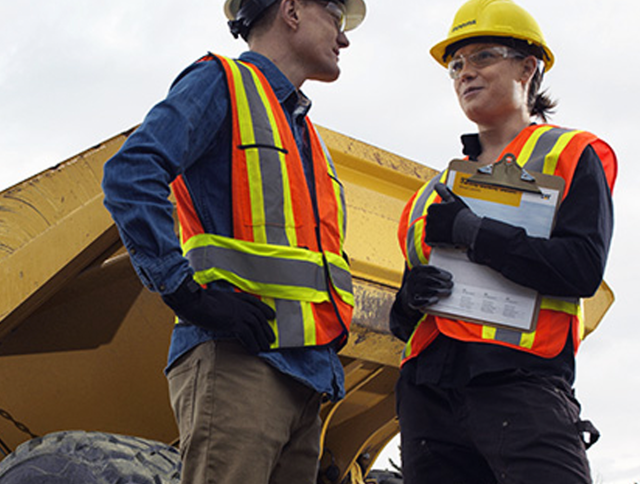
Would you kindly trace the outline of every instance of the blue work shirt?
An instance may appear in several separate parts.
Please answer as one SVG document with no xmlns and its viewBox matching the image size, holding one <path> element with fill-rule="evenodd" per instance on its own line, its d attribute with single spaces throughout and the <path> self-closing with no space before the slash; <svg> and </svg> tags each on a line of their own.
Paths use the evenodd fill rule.
<svg viewBox="0 0 640 484">
<path fill-rule="evenodd" d="M 173 206 L 169 200 L 170 184 L 177 176 L 182 175 L 205 231 L 229 237 L 233 235 L 231 191 L 231 117 L 228 87 L 223 69 L 216 60 L 193 63 L 178 76 L 165 99 L 152 108 L 138 129 L 131 134 L 120 150 L 105 166 L 103 185 L 105 205 L 112 214 L 136 272 L 146 287 L 162 294 L 174 292 L 185 278 L 193 274 L 174 231 Z M 329 346 L 286 349 L 260 353 L 261 357 L 280 371 L 309 386 L 334 401 L 344 397 L 344 375 L 342 366 L 334 348 Z M 245 52 L 239 58 L 256 66 L 264 73 L 285 112 L 298 146 L 307 176 L 312 175 L 311 155 L 304 120 L 312 104 L 268 58 L 254 52 Z M 193 325 L 179 324 L 173 329 L 166 371 L 181 356 L 197 345 L 211 339 L 228 338 L 230 334 L 216 333 Z M 233 290 L 227 283 L 213 283 L 218 289 Z M 311 191 L 315 184 L 308 183 Z"/>
</svg>

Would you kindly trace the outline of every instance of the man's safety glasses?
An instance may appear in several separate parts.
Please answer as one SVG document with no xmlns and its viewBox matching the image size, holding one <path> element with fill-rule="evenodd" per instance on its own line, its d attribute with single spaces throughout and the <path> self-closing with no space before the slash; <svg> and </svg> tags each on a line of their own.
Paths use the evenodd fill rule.
<svg viewBox="0 0 640 484">
<path fill-rule="evenodd" d="M 525 58 L 523 54 L 512 49 L 506 46 L 494 46 L 481 49 L 466 56 L 459 55 L 452 59 L 448 64 L 448 68 L 449 76 L 454 80 L 459 78 L 466 62 L 474 68 L 481 69 L 497 63 L 502 60 L 509 58 Z"/>
<path fill-rule="evenodd" d="M 318 0 L 318 3 L 324 4 L 325 8 L 333 18 L 335 22 L 337 28 L 340 33 L 344 32 L 346 25 L 346 14 L 342 3 L 339 4 L 331 0 Z"/>
</svg>

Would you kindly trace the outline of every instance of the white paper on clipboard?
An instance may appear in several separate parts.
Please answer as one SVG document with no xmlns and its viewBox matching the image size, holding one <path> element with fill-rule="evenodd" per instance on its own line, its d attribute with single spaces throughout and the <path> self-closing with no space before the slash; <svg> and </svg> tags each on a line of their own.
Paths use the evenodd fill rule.
<svg viewBox="0 0 640 484">
<path fill-rule="evenodd" d="M 526 331 L 534 331 L 540 304 L 540 295 L 534 290 L 512 282 L 491 268 L 469 261 L 464 250 L 441 248 L 432 248 L 429 264 L 450 271 L 454 276 L 454 286 L 452 295 L 429 307 L 427 312 L 452 318 Z M 548 238 L 552 230 L 555 214 L 563 189 L 563 184 L 555 183 L 545 186 L 542 182 L 537 185 L 542 193 L 533 193 L 502 187 L 472 183 L 468 180 L 471 174 L 462 170 L 463 165 L 451 163 L 446 183 L 477 215 L 491 218 L 524 228 L 528 235 Z"/>
</svg>

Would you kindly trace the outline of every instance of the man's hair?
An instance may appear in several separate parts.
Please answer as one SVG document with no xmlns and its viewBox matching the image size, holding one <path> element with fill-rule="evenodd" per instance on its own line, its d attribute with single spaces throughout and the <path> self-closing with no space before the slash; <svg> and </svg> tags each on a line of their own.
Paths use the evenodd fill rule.
<svg viewBox="0 0 640 484">
<path fill-rule="evenodd" d="M 250 41 L 252 37 L 256 35 L 266 31 L 270 28 L 274 21 L 276 17 L 281 1 L 277 1 L 268 7 L 253 21 L 250 29 L 245 40 L 248 42 Z"/>
<path fill-rule="evenodd" d="M 264 10 L 260 15 L 253 23 L 247 35 L 246 41 L 249 42 L 255 34 L 259 35 L 264 32 L 268 31 L 273 24 L 277 15 L 278 10 L 282 0 L 279 0 Z M 306 4 L 310 0 L 297 0 L 299 3 Z"/>
</svg>

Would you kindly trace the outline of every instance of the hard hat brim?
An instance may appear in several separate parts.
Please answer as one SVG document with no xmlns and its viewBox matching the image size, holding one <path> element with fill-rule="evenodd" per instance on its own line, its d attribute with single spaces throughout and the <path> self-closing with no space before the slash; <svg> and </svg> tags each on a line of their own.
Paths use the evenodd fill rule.
<svg viewBox="0 0 640 484">
<path fill-rule="evenodd" d="M 224 6 L 224 13 L 228 20 L 234 20 L 240 7 L 241 1 L 243 0 L 226 0 Z"/>
<path fill-rule="evenodd" d="M 345 31 L 353 30 L 360 25 L 363 21 L 366 15 L 366 6 L 363 0 L 344 0 L 346 21 L 345 22 Z"/>
</svg>

